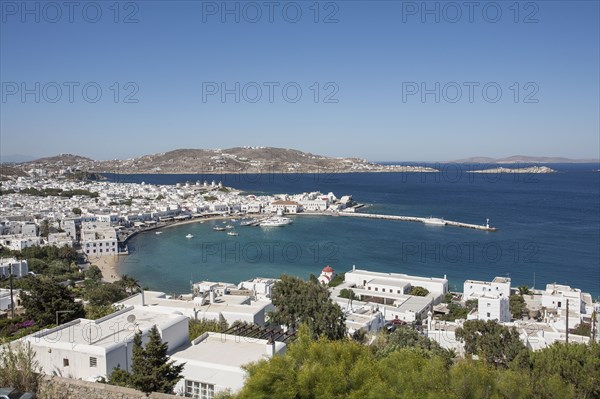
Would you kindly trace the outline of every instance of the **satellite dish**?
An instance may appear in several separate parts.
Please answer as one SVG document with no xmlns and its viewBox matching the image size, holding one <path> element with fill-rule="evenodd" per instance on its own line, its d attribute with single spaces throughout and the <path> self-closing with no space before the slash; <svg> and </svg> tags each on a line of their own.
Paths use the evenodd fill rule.
<svg viewBox="0 0 600 399">
<path fill-rule="evenodd" d="M 127 316 L 127 321 L 130 323 L 134 323 L 136 319 L 136 316 L 132 314 L 131 314 Z"/>
</svg>

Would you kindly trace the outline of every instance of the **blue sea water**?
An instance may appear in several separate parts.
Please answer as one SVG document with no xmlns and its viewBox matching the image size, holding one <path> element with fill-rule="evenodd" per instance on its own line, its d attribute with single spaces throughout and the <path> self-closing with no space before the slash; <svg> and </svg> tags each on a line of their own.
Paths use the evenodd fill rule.
<svg viewBox="0 0 600 399">
<path fill-rule="evenodd" d="M 136 278 L 151 289 L 172 293 L 188 293 L 190 281 L 204 280 L 236 282 L 253 277 L 277 277 L 283 273 L 307 278 L 312 273 L 318 275 L 325 265 L 330 265 L 340 273 L 354 266 L 375 271 L 404 273 L 435 277 L 448 276 L 452 290 L 461 291 L 465 279 L 489 280 L 496 276 L 511 276 L 514 285 L 526 284 L 540 289 L 552 282 L 570 285 L 591 293 L 595 297 L 600 296 L 600 175 L 597 164 L 550 164 L 559 173 L 547 174 L 473 174 L 467 172 L 479 168 L 466 165 L 435 165 L 443 171 L 435 174 L 415 173 L 295 174 L 195 175 L 107 175 L 111 181 L 143 182 L 157 184 L 172 184 L 214 179 L 250 193 L 298 193 L 308 191 L 334 192 L 338 197 L 349 193 L 357 201 L 365 204 L 364 212 L 443 218 L 472 224 L 485 224 L 487 217 L 498 232 L 488 232 L 451 227 L 430 226 L 419 223 L 339 217 L 296 216 L 293 224 L 282 228 L 260 228 L 235 226 L 239 236 L 233 237 L 211 230 L 216 225 L 224 225 L 220 220 L 166 228 L 161 236 L 152 232 L 140 234 L 129 241 L 130 255 L 120 261 L 120 271 Z M 191 240 L 184 237 L 189 233 L 195 235 Z"/>
</svg>

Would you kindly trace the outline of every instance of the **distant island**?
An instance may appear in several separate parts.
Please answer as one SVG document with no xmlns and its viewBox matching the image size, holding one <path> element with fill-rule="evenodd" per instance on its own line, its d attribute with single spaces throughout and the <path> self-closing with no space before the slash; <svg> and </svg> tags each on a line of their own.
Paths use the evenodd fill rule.
<svg viewBox="0 0 600 399">
<path fill-rule="evenodd" d="M 543 157 L 537 156 L 516 155 L 502 158 L 480 157 L 473 157 L 451 161 L 451 163 L 472 163 L 479 164 L 477 163 L 486 164 L 520 164 L 543 163 L 595 163 L 600 162 L 600 159 L 574 159 L 562 157 Z"/>
<path fill-rule="evenodd" d="M 64 154 L 16 164 L 4 165 L 2 169 L 12 174 L 35 171 L 42 173 L 64 173 L 87 172 L 95 174 L 109 173 L 126 174 L 218 174 L 227 173 L 231 174 L 246 173 L 340 173 L 373 172 L 440 172 L 432 167 L 417 165 L 384 165 L 359 158 L 330 157 L 308 153 L 292 149 L 265 147 L 236 147 L 227 149 L 181 149 L 123 160 L 109 160 L 99 161 L 76 155 Z"/>
<path fill-rule="evenodd" d="M 557 171 L 545 166 L 530 166 L 532 167 L 516 168 L 508 168 L 502 167 L 469 171 L 467 172 L 474 173 L 488 173 L 492 174 L 503 173 L 514 173 L 533 174 L 537 174 L 554 173 Z"/>
</svg>

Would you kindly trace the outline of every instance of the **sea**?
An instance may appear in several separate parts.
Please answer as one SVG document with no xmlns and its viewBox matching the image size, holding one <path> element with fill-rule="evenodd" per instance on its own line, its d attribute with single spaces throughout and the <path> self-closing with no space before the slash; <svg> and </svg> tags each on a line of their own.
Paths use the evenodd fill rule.
<svg viewBox="0 0 600 399">
<path fill-rule="evenodd" d="M 190 283 L 205 280 L 235 283 L 256 277 L 276 278 L 283 274 L 307 278 L 329 265 L 339 273 L 354 268 L 431 277 L 447 277 L 452 291 L 461 291 L 465 279 L 491 280 L 496 276 L 511 277 L 513 286 L 524 285 L 543 290 L 548 282 L 568 285 L 591 293 L 594 298 L 600 297 L 600 173 L 598 164 L 549 164 L 558 172 L 547 174 L 524 173 L 483 174 L 471 173 L 482 165 L 455 164 L 420 165 L 438 168 L 440 173 L 276 173 L 216 174 L 146 174 L 130 175 L 106 174 L 109 181 L 174 185 L 216 180 L 249 194 L 289 194 L 317 191 L 352 196 L 355 201 L 365 205 L 360 211 L 370 213 L 443 218 L 447 220 L 483 225 L 488 221 L 497 231 L 493 232 L 401 221 L 306 215 L 293 216 L 294 224 L 276 228 L 244 227 L 237 221 L 208 221 L 165 228 L 158 236 L 154 231 L 139 234 L 128 241 L 130 255 L 119 258 L 119 272 L 135 277 L 145 287 L 170 294 L 190 293 Z M 231 224 L 239 236 L 229 236 L 224 232 L 213 231 L 213 227 Z"/>
</svg>

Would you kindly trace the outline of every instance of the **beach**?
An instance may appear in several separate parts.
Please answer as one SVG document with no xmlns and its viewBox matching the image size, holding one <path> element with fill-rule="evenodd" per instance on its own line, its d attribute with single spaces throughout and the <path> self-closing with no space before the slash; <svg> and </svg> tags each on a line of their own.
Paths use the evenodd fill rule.
<svg viewBox="0 0 600 399">
<path fill-rule="evenodd" d="M 103 281 L 110 283 L 120 280 L 120 276 L 118 272 L 117 267 L 119 260 L 119 255 L 114 256 L 92 257 L 88 258 L 88 260 L 91 265 L 99 266 L 103 276 Z"/>
</svg>

